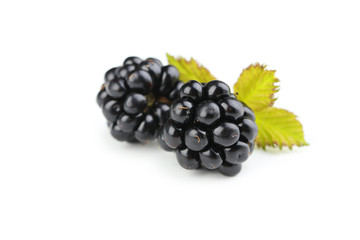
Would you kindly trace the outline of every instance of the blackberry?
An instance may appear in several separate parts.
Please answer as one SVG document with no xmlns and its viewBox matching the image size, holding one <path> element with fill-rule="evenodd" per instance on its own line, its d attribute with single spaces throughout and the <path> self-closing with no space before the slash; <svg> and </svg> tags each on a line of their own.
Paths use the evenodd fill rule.
<svg viewBox="0 0 360 240">
<path fill-rule="evenodd" d="M 158 134 L 158 141 L 161 147 L 168 151 L 176 151 L 177 160 L 181 166 L 187 169 L 193 169 L 202 168 L 210 170 L 217 170 L 226 176 L 233 176 L 240 172 L 242 163 L 247 160 L 254 148 L 254 141 L 258 132 L 253 111 L 243 103 L 237 100 L 235 95 L 231 94 L 229 86 L 225 83 L 217 79 L 206 84 L 202 84 L 196 81 L 190 81 L 184 84 L 180 89 L 180 97 L 171 104 L 170 109 L 170 116 Z"/>
<path fill-rule="evenodd" d="M 137 57 L 129 57 L 123 62 L 123 66 L 112 68 L 105 73 L 105 80 L 100 91 L 97 96 L 97 104 L 101 107 L 113 137 L 120 141 L 137 142 L 146 142 L 156 138 L 159 127 L 163 126 L 169 116 L 170 108 L 170 104 L 174 99 L 178 98 L 180 89 L 183 84 L 179 79 L 179 71 L 172 65 L 163 66 L 159 60 L 154 58 L 148 58 L 144 60 Z"/>
</svg>

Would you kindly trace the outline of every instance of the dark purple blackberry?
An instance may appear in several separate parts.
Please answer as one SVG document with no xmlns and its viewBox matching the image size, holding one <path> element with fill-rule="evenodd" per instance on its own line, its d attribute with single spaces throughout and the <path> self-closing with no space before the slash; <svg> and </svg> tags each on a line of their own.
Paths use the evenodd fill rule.
<svg viewBox="0 0 360 240">
<path fill-rule="evenodd" d="M 206 84 L 202 84 L 196 81 L 190 81 L 184 84 L 180 89 L 180 97 L 173 102 L 170 107 L 170 116 L 158 136 L 159 145 L 168 151 L 175 150 L 178 161 L 181 166 L 187 169 L 191 169 L 202 168 L 210 170 L 218 169 L 223 174 L 229 176 L 233 176 L 240 172 L 242 163 L 247 160 L 254 148 L 254 141 L 258 133 L 258 129 L 255 123 L 255 116 L 252 110 L 242 102 L 238 101 L 230 91 L 228 85 L 221 81 L 215 80 Z"/>
<path fill-rule="evenodd" d="M 163 126 L 169 117 L 170 109 L 170 105 L 173 100 L 178 98 L 180 89 L 183 83 L 178 80 L 179 76 L 178 70 L 172 65 L 163 66 L 159 60 L 154 58 L 149 58 L 142 60 L 137 57 L 127 57 L 122 66 L 113 68 L 107 71 L 105 75 L 105 82 L 97 96 L 97 104 L 101 107 L 113 137 L 120 141 L 137 142 L 146 142 L 156 138 L 159 127 Z"/>
</svg>

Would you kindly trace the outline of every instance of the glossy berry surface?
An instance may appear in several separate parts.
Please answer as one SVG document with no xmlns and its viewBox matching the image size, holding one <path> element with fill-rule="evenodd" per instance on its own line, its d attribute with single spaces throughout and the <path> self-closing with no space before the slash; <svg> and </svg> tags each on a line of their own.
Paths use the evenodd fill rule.
<svg viewBox="0 0 360 240">
<path fill-rule="evenodd" d="M 209 141 L 207 136 L 206 131 L 201 130 L 197 128 L 191 127 L 192 128 L 188 128 L 185 132 L 185 139 L 184 141 L 186 146 L 190 149 L 194 151 L 198 151 L 202 150 L 207 146 Z"/>
<path fill-rule="evenodd" d="M 170 108 L 170 115 L 173 120 L 178 123 L 183 124 L 184 124 L 190 121 L 192 116 L 193 108 L 193 103 L 185 99 L 176 99 L 172 104 Z"/>
<path fill-rule="evenodd" d="M 203 95 L 203 85 L 197 81 L 191 80 L 182 86 L 180 90 L 180 98 L 191 100 L 195 102 L 199 101 L 202 99 Z"/>
<path fill-rule="evenodd" d="M 170 148 L 175 149 L 182 144 L 182 129 L 178 128 L 173 121 L 167 121 L 165 125 L 164 124 L 163 133 L 165 143 L 170 147 Z"/>
<path fill-rule="evenodd" d="M 239 140 L 240 136 L 240 131 L 238 126 L 234 123 L 229 122 L 225 121 L 226 122 L 222 122 L 217 126 L 212 131 L 214 143 L 223 147 L 227 147 L 232 145 L 236 143 Z"/>
<path fill-rule="evenodd" d="M 156 91 L 157 92 L 160 94 L 165 94 L 171 91 L 178 80 L 179 78 L 179 72 L 176 67 L 172 66 L 173 65 L 169 65 L 162 68 L 162 76 L 161 76 L 158 88 Z"/>
<path fill-rule="evenodd" d="M 179 163 L 183 168 L 188 169 L 196 169 L 200 167 L 200 164 L 198 160 L 197 159 L 197 153 L 185 147 L 181 147 L 177 149 L 176 152 L 177 159 Z"/>
<path fill-rule="evenodd" d="M 170 106 L 166 103 L 160 102 L 156 102 L 153 107 L 153 111 L 152 109 L 154 116 L 156 116 L 157 117 L 159 121 L 159 125 L 162 126 L 165 124 L 169 116 L 170 108 Z"/>
<path fill-rule="evenodd" d="M 213 80 L 205 85 L 204 89 L 205 93 L 207 96 L 207 98 L 215 101 L 220 99 L 224 97 L 228 97 L 231 93 L 229 86 L 225 83 L 221 81 L 217 80 Z"/>
<path fill-rule="evenodd" d="M 234 176 L 240 172 L 242 163 L 247 160 L 254 148 L 254 141 L 258 132 L 253 111 L 243 103 L 237 100 L 235 95 L 230 93 L 230 89 L 226 83 L 218 80 L 214 80 L 206 84 L 202 84 L 196 81 L 190 81 L 186 83 L 179 89 L 180 97 L 173 102 L 170 107 L 170 116 L 158 136 L 158 140 L 161 147 L 168 151 L 172 150 L 176 152 L 176 156 L 180 165 L 186 169 L 194 169 L 201 168 L 209 170 L 217 170 L 221 173 L 227 176 Z"/>
<path fill-rule="evenodd" d="M 198 105 L 196 110 L 196 119 L 198 122 L 203 124 L 209 126 L 213 124 L 220 119 L 221 115 L 221 111 L 219 105 L 216 103 L 210 100 L 205 100 Z"/>
<path fill-rule="evenodd" d="M 163 128 L 162 126 L 158 131 L 157 139 L 158 143 L 162 149 L 164 149 L 166 151 L 173 151 L 173 149 L 169 147 L 165 141 L 164 137 L 164 133 Z"/>
<path fill-rule="evenodd" d="M 110 129 L 111 135 L 116 139 L 120 141 L 137 142 L 147 142 L 156 138 L 159 128 L 165 125 L 170 114 L 170 105 L 172 101 L 178 98 L 180 89 L 183 84 L 179 79 L 179 73 L 175 66 L 170 65 L 164 66 L 158 59 L 150 58 L 143 60 L 137 57 L 129 57 L 124 60 L 122 66 L 112 68 L 105 73 L 104 82 L 96 98 L 97 104 L 101 108 Z M 176 138 L 176 131 L 174 131 L 174 142 Z M 159 141 L 165 138 L 161 134 Z"/>
<path fill-rule="evenodd" d="M 143 118 L 143 113 L 140 113 L 136 115 L 131 114 L 123 113 L 118 116 L 116 123 L 122 131 L 127 132 L 133 132 L 135 129 L 140 123 L 140 122 Z"/>
<path fill-rule="evenodd" d="M 203 151 L 199 152 L 199 159 L 201 163 L 202 166 L 207 169 L 212 170 L 219 168 L 222 165 L 223 161 L 220 155 L 220 153 L 210 148 L 210 149 Z"/>
<path fill-rule="evenodd" d="M 133 71 L 129 72 L 126 78 L 126 82 L 130 89 L 135 92 L 143 94 L 147 94 L 148 93 L 152 90 L 153 86 L 153 79 L 151 74 L 149 71 L 141 69 L 136 69 Z"/>
<path fill-rule="evenodd" d="M 105 74 L 104 79 L 106 83 L 114 79 L 116 79 L 116 76 L 117 68 L 111 68 L 113 69 L 109 69 Z"/>
<path fill-rule="evenodd" d="M 178 81 L 175 83 L 175 87 L 173 87 L 173 88 L 168 94 L 168 99 L 171 101 L 173 101 L 179 97 L 179 92 L 181 88 L 184 83 L 182 81 Z"/>
<path fill-rule="evenodd" d="M 127 91 L 124 79 L 113 79 L 106 84 L 106 91 L 109 96 L 115 99 L 120 99 L 125 95 Z"/>
<path fill-rule="evenodd" d="M 151 114 L 147 114 L 140 124 L 137 128 L 135 132 L 135 138 L 139 140 L 141 142 L 147 142 L 154 139 L 156 136 L 157 131 L 158 127 L 158 120 L 155 116 Z"/>
</svg>

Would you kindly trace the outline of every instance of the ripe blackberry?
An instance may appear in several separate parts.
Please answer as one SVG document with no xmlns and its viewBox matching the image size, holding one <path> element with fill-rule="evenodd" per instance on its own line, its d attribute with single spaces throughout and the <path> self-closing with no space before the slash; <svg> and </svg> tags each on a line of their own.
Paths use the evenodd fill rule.
<svg viewBox="0 0 360 240">
<path fill-rule="evenodd" d="M 181 166 L 187 169 L 193 169 L 202 168 L 210 170 L 218 169 L 223 174 L 229 176 L 233 176 L 240 172 L 242 162 L 246 161 L 249 156 L 252 152 L 254 147 L 254 141 L 258 132 L 253 111 L 243 103 L 237 100 L 231 92 L 227 84 L 217 79 L 206 84 L 202 84 L 196 81 L 190 81 L 184 84 L 180 90 L 180 97 L 171 104 L 170 109 L 170 116 L 158 135 L 158 143 L 167 151 L 176 151 L 177 160 Z"/>
<path fill-rule="evenodd" d="M 178 70 L 172 65 L 163 66 L 159 60 L 154 58 L 150 58 L 143 60 L 137 57 L 129 57 L 123 62 L 123 66 L 112 68 L 105 73 L 105 82 L 97 96 L 97 104 L 101 107 L 113 137 L 120 141 L 137 142 L 146 142 L 156 137 L 158 128 L 164 124 L 168 118 L 170 109 L 169 105 L 174 99 L 178 98 L 179 91 L 183 83 L 178 80 L 179 76 Z"/>
</svg>

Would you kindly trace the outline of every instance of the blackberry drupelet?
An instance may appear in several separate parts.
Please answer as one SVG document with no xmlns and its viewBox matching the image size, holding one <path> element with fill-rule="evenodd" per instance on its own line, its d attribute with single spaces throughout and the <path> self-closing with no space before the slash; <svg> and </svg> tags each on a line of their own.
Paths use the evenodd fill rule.
<svg viewBox="0 0 360 240">
<path fill-rule="evenodd" d="M 105 73 L 105 82 L 97 96 L 97 104 L 101 107 L 113 137 L 120 141 L 137 142 L 146 142 L 156 138 L 159 127 L 163 126 L 169 116 L 170 106 L 171 102 L 179 96 L 179 91 L 183 83 L 178 80 L 179 76 L 178 70 L 172 65 L 163 66 L 159 60 L 154 58 L 147 58 L 145 61 L 137 57 L 129 57 L 123 62 L 123 66 L 112 68 Z"/>
<path fill-rule="evenodd" d="M 184 84 L 180 90 L 180 97 L 173 102 L 170 107 L 170 116 L 158 134 L 158 141 L 161 147 L 168 151 L 176 151 L 177 160 L 181 166 L 187 169 L 193 169 L 202 168 L 210 170 L 218 169 L 218 171 L 227 176 L 233 176 L 239 173 L 241 169 L 241 164 L 248 159 L 254 148 L 254 141 L 258 132 L 253 111 L 243 103 L 237 100 L 227 84 L 217 79 L 206 84 L 202 84 L 196 81 L 190 81 Z"/>
</svg>

